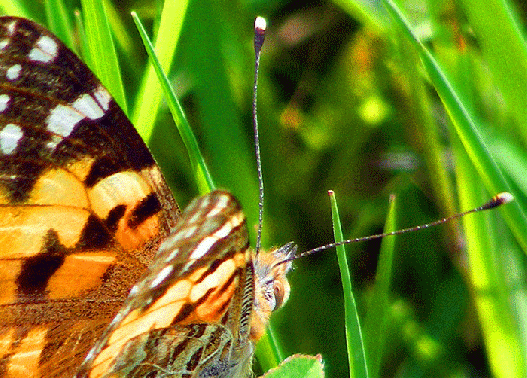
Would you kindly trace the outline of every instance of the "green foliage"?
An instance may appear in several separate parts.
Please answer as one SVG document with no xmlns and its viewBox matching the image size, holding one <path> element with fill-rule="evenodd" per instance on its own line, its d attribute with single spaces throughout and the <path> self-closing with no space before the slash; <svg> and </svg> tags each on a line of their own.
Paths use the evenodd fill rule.
<svg viewBox="0 0 527 378">
<path fill-rule="evenodd" d="M 263 378 L 289 378 L 293 377 L 314 378 L 324 378 L 323 364 L 320 357 L 314 357 L 298 355 L 293 355 L 285 360 L 279 367 L 271 370 L 265 374 Z"/>
<path fill-rule="evenodd" d="M 182 206 L 202 190 L 169 110 L 161 99 L 153 71 L 146 71 L 147 55 L 129 11 L 136 10 L 152 41 L 159 37 L 164 53 L 160 61 L 179 98 L 217 187 L 230 189 L 242 202 L 252 231 L 257 219 L 257 186 L 250 115 L 253 65 L 252 24 L 257 11 L 268 16 L 269 30 L 261 61 L 259 107 L 266 200 L 263 246 L 279 245 L 295 239 L 303 251 L 333 241 L 328 189 L 336 191 L 345 239 L 382 231 L 388 213 L 390 193 L 397 195 L 396 209 L 390 212 L 386 228 L 413 226 L 482 204 L 498 191 L 510 190 L 518 200 L 502 209 L 470 215 L 460 222 L 385 240 L 379 258 L 380 242 L 347 246 L 347 257 L 370 377 L 524 377 L 526 372 L 526 260 L 527 232 L 525 210 L 527 189 L 526 84 L 525 7 L 524 2 L 490 1 L 389 1 L 387 9 L 377 2 L 356 1 L 318 2 L 296 6 L 293 2 L 192 0 L 168 11 L 160 2 L 107 1 L 107 22 L 117 47 L 119 69 L 108 78 L 118 93 L 121 79 L 127 104 Z M 350 377 L 347 346 L 343 295 L 336 255 L 330 251 L 297 261 L 290 276 L 292 291 L 288 304 L 273 316 L 274 343 L 270 350 L 324 356 L 326 377 Z M 40 2 L 0 1 L 4 12 L 52 22 L 59 33 L 67 35 L 78 52 L 85 43 L 83 34 L 71 26 L 80 3 L 49 1 L 45 8 Z M 98 56 L 109 52 L 92 52 L 90 60 L 112 60 Z M 77 24 L 88 21 L 82 12 Z"/>
</svg>

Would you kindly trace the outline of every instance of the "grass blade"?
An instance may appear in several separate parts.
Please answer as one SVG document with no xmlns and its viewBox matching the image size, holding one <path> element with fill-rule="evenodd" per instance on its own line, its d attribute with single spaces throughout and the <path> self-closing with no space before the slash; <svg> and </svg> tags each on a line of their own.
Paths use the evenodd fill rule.
<svg viewBox="0 0 527 378">
<path fill-rule="evenodd" d="M 165 72 L 169 72 L 171 66 L 174 58 L 186 11 L 188 5 L 188 1 L 165 1 L 161 16 L 161 20 L 156 34 L 155 43 L 155 51 L 161 66 Z M 154 124 L 157 117 L 159 106 L 163 93 L 153 66 L 149 65 L 144 74 L 143 78 L 135 106 L 133 110 L 132 120 L 140 135 L 148 142 L 151 138 Z"/>
<path fill-rule="evenodd" d="M 110 27 L 105 12 L 103 4 L 101 0 L 83 0 L 82 4 L 84 19 L 84 24 L 86 28 L 86 35 L 90 58 L 91 68 L 104 85 L 110 92 L 125 113 L 127 113 L 127 106 L 121 77 L 121 73 Z"/>
<path fill-rule="evenodd" d="M 344 295 L 344 300 L 345 322 L 348 356 L 350 371 L 350 377 L 355 378 L 364 378 L 368 377 L 368 370 L 361 327 L 356 305 L 352 290 L 351 279 L 346 256 L 345 246 L 342 245 L 337 248 L 337 253 Z M 338 213 L 338 209 L 334 193 L 331 191 L 329 192 L 332 210 L 332 216 L 335 239 L 336 243 L 344 240 Z"/>
<path fill-rule="evenodd" d="M 3 12 L 8 15 L 12 15 L 15 14 L 21 17 L 30 17 L 31 11 L 27 8 L 30 8 L 29 4 L 25 1 L 2 0 L 0 2 L 0 6 Z"/>
<path fill-rule="evenodd" d="M 388 9 L 393 18 L 401 28 L 419 54 L 422 62 L 449 115 L 455 130 L 459 137 L 478 173 L 482 178 L 484 184 L 488 191 L 494 194 L 504 191 L 511 191 L 498 167 L 493 160 L 478 133 L 474 115 L 470 114 L 461 98 L 459 93 L 448 78 L 443 70 L 425 46 L 421 43 L 413 32 L 408 22 L 400 9 L 393 0 L 385 0 Z M 527 227 L 527 219 L 517 201 L 510 206 L 504 207 L 502 211 L 509 227 L 510 227 L 525 253 L 527 253 L 527 236 L 524 231 Z"/>
<path fill-rule="evenodd" d="M 390 302 L 390 286 L 392 274 L 392 267 L 395 241 L 395 237 L 385 237 L 382 241 L 374 288 L 371 294 L 372 300 L 368 309 L 364 324 L 366 347 L 370 376 L 374 378 L 379 377 L 384 348 L 386 341 L 386 331 L 389 314 Z M 397 203 L 394 196 L 391 200 L 385 228 L 383 232 L 387 233 L 396 230 L 396 223 Z"/>
<path fill-rule="evenodd" d="M 74 33 L 73 25 L 70 18 L 71 14 L 69 8 L 65 5 L 63 0 L 46 0 L 45 5 L 47 23 L 50 28 L 59 38 L 62 41 L 72 50 L 78 52 L 75 47 L 76 47 L 73 39 Z"/>
<path fill-rule="evenodd" d="M 157 76 L 162 88 L 175 123 L 183 140 L 187 149 L 193 170 L 195 179 L 201 193 L 203 194 L 215 189 L 214 183 L 202 155 L 195 137 L 191 129 L 181 106 L 155 53 L 152 43 L 148 37 L 144 28 L 136 13 L 132 11 L 132 16 L 135 23 L 140 34 Z"/>
<path fill-rule="evenodd" d="M 486 212 L 475 215 L 470 215 L 463 218 L 464 229 L 467 241 L 467 249 L 469 260 L 469 274 L 475 293 L 476 306 L 490 365 L 496 377 L 525 377 L 526 362 L 522 347 L 522 339 L 520 327 L 512 307 L 512 303 L 521 299 L 525 300 L 525 292 L 519 291 L 514 293 L 507 273 L 515 270 L 512 259 L 507 257 L 512 251 L 496 243 L 495 238 L 499 233 L 494 216 Z M 455 144 L 456 160 L 456 172 L 460 199 L 462 208 L 471 208 L 484 201 L 488 194 L 481 190 L 481 180 L 473 173 L 473 166 L 459 141 Z"/>
<path fill-rule="evenodd" d="M 514 124 L 519 135 L 523 136 L 523 142 L 527 142 L 527 108 L 524 103 L 527 97 L 527 87 L 518 83 L 527 83 L 527 71 L 524 66 L 527 61 L 527 49 L 523 30 L 512 10 L 513 4 L 503 0 L 488 0 L 484 2 L 476 0 L 462 0 L 461 2 L 479 42 L 484 59 L 488 64 L 497 89 L 503 97 L 509 111 L 514 120 Z"/>
</svg>

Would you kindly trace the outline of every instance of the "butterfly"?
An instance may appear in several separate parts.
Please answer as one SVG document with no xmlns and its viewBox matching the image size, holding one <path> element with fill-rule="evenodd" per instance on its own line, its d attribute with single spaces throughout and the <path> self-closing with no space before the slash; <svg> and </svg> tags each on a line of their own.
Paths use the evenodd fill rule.
<svg viewBox="0 0 527 378">
<path fill-rule="evenodd" d="M 254 342 L 263 334 L 271 312 L 287 301 L 290 289 L 286 277 L 297 247 L 291 243 L 270 252 L 254 254 L 249 248 L 246 220 L 236 199 L 227 191 L 216 191 L 195 200 L 181 213 L 157 164 L 133 126 L 108 92 L 86 65 L 53 34 L 30 20 L 12 17 L 0 17 L 0 377 L 250 377 Z"/>
</svg>

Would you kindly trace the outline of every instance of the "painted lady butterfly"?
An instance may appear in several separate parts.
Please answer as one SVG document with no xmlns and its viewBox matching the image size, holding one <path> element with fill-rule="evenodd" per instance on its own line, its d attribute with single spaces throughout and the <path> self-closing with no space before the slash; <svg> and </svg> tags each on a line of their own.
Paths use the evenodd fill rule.
<svg viewBox="0 0 527 378">
<path fill-rule="evenodd" d="M 273 252 L 255 255 L 249 251 L 245 218 L 236 200 L 228 192 L 216 191 L 194 201 L 181 213 L 155 161 L 128 119 L 89 69 L 51 33 L 29 20 L 3 16 L 0 20 L 0 227 L 0 376 L 5 377 L 234 377 L 250 376 L 253 342 L 263 334 L 270 313 L 288 298 L 289 288 L 286 278 L 291 263 L 276 264 L 294 254 L 296 246 L 289 244 Z"/>
</svg>

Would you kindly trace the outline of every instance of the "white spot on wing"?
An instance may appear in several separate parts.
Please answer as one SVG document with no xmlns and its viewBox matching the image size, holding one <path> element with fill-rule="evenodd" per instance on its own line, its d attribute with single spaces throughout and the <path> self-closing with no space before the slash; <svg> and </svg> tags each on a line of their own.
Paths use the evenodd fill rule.
<svg viewBox="0 0 527 378">
<path fill-rule="evenodd" d="M 181 238 L 184 239 L 188 239 L 195 235 L 198 229 L 197 226 L 193 226 L 189 227 L 186 227 L 188 228 L 181 230 L 183 231 L 180 235 Z"/>
<path fill-rule="evenodd" d="M 7 26 L 8 35 L 10 35 L 10 36 L 14 34 L 16 27 L 16 20 L 14 20 L 8 25 Z"/>
<path fill-rule="evenodd" d="M 196 233 L 197 228 L 198 227 L 194 225 L 194 226 L 180 228 L 178 231 L 170 236 L 170 239 L 174 241 L 182 239 L 187 239 L 191 237 Z"/>
<path fill-rule="evenodd" d="M 150 288 L 153 289 L 155 288 L 159 285 L 171 274 L 173 270 L 173 266 L 172 265 L 168 265 L 159 272 L 156 277 L 150 284 Z"/>
<path fill-rule="evenodd" d="M 95 348 L 92 348 L 87 355 L 86 354 L 85 360 L 91 360 L 94 356 L 95 352 Z"/>
<path fill-rule="evenodd" d="M 202 217 L 203 215 L 201 211 L 196 211 L 192 216 L 188 218 L 187 223 L 190 224 L 194 224 L 199 221 Z"/>
<path fill-rule="evenodd" d="M 2 153 L 7 154 L 11 154 L 15 150 L 23 136 L 23 132 L 19 125 L 13 124 L 7 124 L 0 132 L 0 149 Z"/>
<path fill-rule="evenodd" d="M 6 73 L 6 77 L 9 81 L 13 81 L 18 79 L 20 75 L 21 70 L 21 66 L 20 64 L 16 64 L 7 69 Z"/>
<path fill-rule="evenodd" d="M 207 254 L 210 250 L 213 245 L 219 240 L 229 235 L 232 231 L 243 223 L 244 217 L 242 213 L 238 212 L 231 217 L 223 226 L 218 229 L 212 234 L 204 238 L 196 247 L 190 256 L 190 260 L 197 260 L 201 258 Z"/>
<path fill-rule="evenodd" d="M 92 95 L 88 94 L 82 94 L 70 105 L 59 105 L 54 108 L 46 120 L 47 129 L 64 137 L 68 137 L 82 119 L 88 118 L 93 120 L 98 119 L 104 116 L 104 106 L 107 109 L 110 97 L 107 91 L 100 87 Z M 107 101 L 104 92 L 109 97 Z"/>
<path fill-rule="evenodd" d="M 0 113 L 7 109 L 10 100 L 10 96 L 6 94 L 0 94 Z"/>
<path fill-rule="evenodd" d="M 129 293 L 129 296 L 135 296 L 139 291 L 139 287 L 137 284 L 133 286 Z"/>
<path fill-rule="evenodd" d="M 39 61 L 45 63 L 49 62 L 56 58 L 58 49 L 58 45 L 51 37 L 43 35 L 36 41 L 35 45 L 28 55 L 29 59 L 35 61 Z"/>
<path fill-rule="evenodd" d="M 7 39 L 4 39 L 0 40 L 0 50 L 2 50 L 6 48 L 9 44 L 9 40 Z"/>
<path fill-rule="evenodd" d="M 180 253 L 180 249 L 179 248 L 175 248 L 166 259 L 165 261 L 169 262 L 176 258 L 176 256 Z"/>
<path fill-rule="evenodd" d="M 63 140 L 62 137 L 61 137 L 57 135 L 53 135 L 51 138 L 51 140 L 46 143 L 46 147 L 51 150 L 54 150 L 61 141 Z"/>
<path fill-rule="evenodd" d="M 74 108 L 87 117 L 91 119 L 97 119 L 101 118 L 104 114 L 104 112 L 97 103 L 91 95 L 87 94 L 83 94 L 76 99 L 72 104 L 73 109 Z"/>
<path fill-rule="evenodd" d="M 228 203 L 229 197 L 225 195 L 220 196 L 222 197 L 219 196 L 215 206 L 213 207 L 207 215 L 211 217 L 216 215 L 222 212 L 227 207 Z"/>
<path fill-rule="evenodd" d="M 50 114 L 46 120 L 46 125 L 49 131 L 62 136 L 65 137 L 69 136 L 75 127 L 78 122 L 85 118 L 82 114 L 80 114 L 77 110 L 70 106 L 58 105 L 50 113 Z"/>
<path fill-rule="evenodd" d="M 95 98 L 98 102 L 99 103 L 103 110 L 108 110 L 109 106 L 109 103 L 111 99 L 111 95 L 109 93 L 104 87 L 100 86 L 95 90 L 94 94 Z"/>
</svg>

